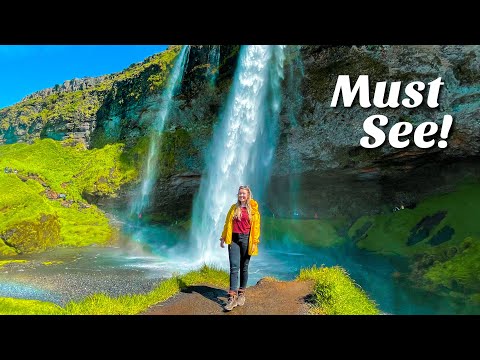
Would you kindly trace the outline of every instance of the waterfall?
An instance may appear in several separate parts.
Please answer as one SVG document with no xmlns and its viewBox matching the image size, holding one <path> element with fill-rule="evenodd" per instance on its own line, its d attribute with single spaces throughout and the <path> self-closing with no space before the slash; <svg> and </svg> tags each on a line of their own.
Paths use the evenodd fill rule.
<svg viewBox="0 0 480 360">
<path fill-rule="evenodd" d="M 220 55 L 220 46 L 218 45 L 212 45 L 211 44 L 210 49 L 208 56 L 208 63 L 209 65 L 206 72 L 206 76 L 208 81 L 211 86 L 215 86 L 217 75 L 218 77 L 218 71 Z"/>
<path fill-rule="evenodd" d="M 130 215 L 141 217 L 143 212 L 150 204 L 151 193 L 158 175 L 158 160 L 161 141 L 161 136 L 170 110 L 172 99 L 181 83 L 185 67 L 191 46 L 183 46 L 175 61 L 169 77 L 168 82 L 162 93 L 160 107 L 152 126 L 150 137 L 148 152 L 142 174 L 142 181 L 131 204 Z"/>
<path fill-rule="evenodd" d="M 281 102 L 281 81 L 283 77 L 284 46 L 269 46 L 251 45 L 240 48 L 239 60 L 232 88 L 224 112 L 218 125 L 214 130 L 213 139 L 206 156 L 206 172 L 202 177 L 200 187 L 194 202 L 192 220 L 191 238 L 196 244 L 194 257 L 205 263 L 214 264 L 222 263 L 229 257 L 220 246 L 219 240 L 227 212 L 230 206 L 237 201 L 236 193 L 240 185 L 249 185 L 256 200 L 261 202 L 270 174 L 270 170 L 278 138 L 278 118 Z"/>
</svg>

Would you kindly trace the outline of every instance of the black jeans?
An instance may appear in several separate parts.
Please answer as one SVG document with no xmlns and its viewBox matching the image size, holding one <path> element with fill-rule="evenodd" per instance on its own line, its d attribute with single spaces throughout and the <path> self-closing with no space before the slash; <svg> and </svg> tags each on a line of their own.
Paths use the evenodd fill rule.
<svg viewBox="0 0 480 360">
<path fill-rule="evenodd" d="M 242 234 L 232 233 L 232 243 L 228 246 L 230 266 L 230 291 L 238 291 L 238 283 L 239 271 L 240 273 L 240 289 L 246 290 L 245 289 L 247 285 L 248 277 L 248 267 L 251 256 L 248 253 L 249 234 Z"/>
</svg>

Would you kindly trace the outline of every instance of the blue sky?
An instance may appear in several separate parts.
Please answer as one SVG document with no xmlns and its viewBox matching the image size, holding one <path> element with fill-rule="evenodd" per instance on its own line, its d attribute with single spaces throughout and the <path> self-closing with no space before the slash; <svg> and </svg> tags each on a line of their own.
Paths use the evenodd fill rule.
<svg viewBox="0 0 480 360">
<path fill-rule="evenodd" d="M 88 76 L 93 77 L 120 71 L 135 63 L 140 62 L 149 56 L 162 51 L 166 49 L 167 45 L 0 45 L 0 109 L 18 102 L 27 95 L 39 90 L 63 83 L 64 81 Z"/>
</svg>

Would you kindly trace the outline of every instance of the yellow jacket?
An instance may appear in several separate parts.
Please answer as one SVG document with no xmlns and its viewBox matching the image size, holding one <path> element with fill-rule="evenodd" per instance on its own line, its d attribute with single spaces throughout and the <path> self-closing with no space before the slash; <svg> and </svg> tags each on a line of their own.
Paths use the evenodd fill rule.
<svg viewBox="0 0 480 360">
<path fill-rule="evenodd" d="M 258 210 L 258 204 L 255 200 L 251 199 L 250 204 L 252 209 L 250 222 L 251 226 L 249 238 L 248 253 L 250 255 L 258 255 L 258 245 L 260 241 L 260 214 Z M 233 204 L 227 214 L 225 223 L 223 231 L 221 236 L 225 241 L 226 244 L 231 244 L 232 240 L 233 217 L 236 206 L 236 204 Z M 257 245 L 254 247 L 253 245 Z"/>
</svg>

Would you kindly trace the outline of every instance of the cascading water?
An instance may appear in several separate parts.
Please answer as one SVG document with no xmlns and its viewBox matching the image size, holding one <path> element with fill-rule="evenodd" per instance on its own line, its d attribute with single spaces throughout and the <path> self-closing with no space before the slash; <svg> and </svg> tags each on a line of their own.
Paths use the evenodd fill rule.
<svg viewBox="0 0 480 360">
<path fill-rule="evenodd" d="M 169 76 L 168 82 L 162 94 L 160 108 L 152 126 L 148 152 L 144 166 L 143 177 L 136 196 L 132 199 L 130 210 L 130 216 L 142 217 L 142 213 L 150 204 L 150 195 L 158 175 L 157 171 L 158 167 L 158 157 L 162 133 L 164 126 L 169 114 L 171 102 L 182 80 L 185 67 L 191 47 L 187 45 L 182 47 Z"/>
<path fill-rule="evenodd" d="M 219 62 L 220 56 L 220 46 L 218 45 L 212 45 L 211 44 L 210 49 L 208 56 L 208 60 L 209 66 L 208 65 L 206 76 L 208 81 L 211 86 L 215 86 L 216 80 L 218 73 Z"/>
<path fill-rule="evenodd" d="M 250 184 L 255 199 L 261 199 L 270 174 L 271 165 L 277 142 L 277 130 L 281 99 L 281 81 L 283 77 L 284 46 L 266 46 L 253 45 L 242 47 L 232 89 L 221 121 L 214 132 L 212 143 L 207 154 L 207 170 L 202 179 L 199 191 L 194 202 L 191 237 L 197 245 L 193 257 L 197 257 L 201 262 L 211 264 L 224 264 L 227 257 L 219 246 L 219 240 L 223 227 L 226 214 L 229 208 L 236 200 L 236 193 L 240 185 Z"/>
</svg>

